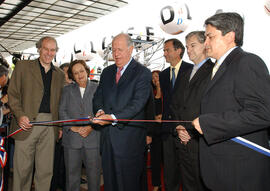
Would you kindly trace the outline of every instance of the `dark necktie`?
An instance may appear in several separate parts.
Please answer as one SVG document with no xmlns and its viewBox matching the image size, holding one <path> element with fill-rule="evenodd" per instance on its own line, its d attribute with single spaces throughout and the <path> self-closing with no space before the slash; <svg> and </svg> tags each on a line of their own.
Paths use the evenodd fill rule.
<svg viewBox="0 0 270 191">
<path fill-rule="evenodd" d="M 118 84 L 118 82 L 121 76 L 121 72 L 123 68 L 124 67 L 119 67 L 121 68 L 117 68 L 116 79 L 116 84 Z"/>
<path fill-rule="evenodd" d="M 175 81 L 175 68 L 173 66 L 172 71 L 172 80 L 171 78 L 172 87 L 174 87 Z"/>
</svg>

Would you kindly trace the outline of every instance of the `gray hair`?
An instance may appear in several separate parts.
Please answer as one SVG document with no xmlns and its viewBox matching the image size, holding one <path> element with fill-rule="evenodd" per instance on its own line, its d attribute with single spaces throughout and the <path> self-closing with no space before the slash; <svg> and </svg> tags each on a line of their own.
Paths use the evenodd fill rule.
<svg viewBox="0 0 270 191">
<path fill-rule="evenodd" d="M 237 46 L 241 46 L 243 45 L 244 25 L 244 21 L 242 17 L 237 13 L 233 12 L 228 12 L 226 13 L 219 13 L 212 16 L 205 21 L 205 25 L 210 25 L 221 31 L 223 36 L 231 31 L 235 33 L 235 43 Z"/>
<path fill-rule="evenodd" d="M 203 31 L 193 31 L 189 33 L 188 33 L 185 38 L 186 41 L 191 38 L 191 37 L 196 36 L 198 41 L 202 44 L 204 43 L 206 39 L 205 34 L 205 32 Z"/>
<path fill-rule="evenodd" d="M 120 37 L 121 36 L 125 37 L 127 44 L 128 47 L 133 46 L 133 42 L 130 36 L 131 35 L 129 35 L 126 33 L 120 33 L 114 37 L 113 40 L 114 42 L 115 39 Z"/>
<path fill-rule="evenodd" d="M 55 42 L 56 46 L 56 51 L 58 51 L 59 47 L 58 49 L 58 45 L 56 39 L 54 37 L 46 36 L 44 37 L 42 37 L 36 44 L 36 48 L 39 49 L 42 47 L 42 44 L 44 40 L 53 40 Z"/>
</svg>

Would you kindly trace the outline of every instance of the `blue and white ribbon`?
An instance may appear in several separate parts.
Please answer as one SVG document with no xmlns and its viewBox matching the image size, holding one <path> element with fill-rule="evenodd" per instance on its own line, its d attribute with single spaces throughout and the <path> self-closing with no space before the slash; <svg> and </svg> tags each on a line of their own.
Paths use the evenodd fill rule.
<svg viewBox="0 0 270 191">
<path fill-rule="evenodd" d="M 236 138 L 232 138 L 231 140 L 242 145 L 247 147 L 251 149 L 267 156 L 270 157 L 270 150 L 263 147 L 255 143 L 241 137 L 234 137 Z"/>
</svg>

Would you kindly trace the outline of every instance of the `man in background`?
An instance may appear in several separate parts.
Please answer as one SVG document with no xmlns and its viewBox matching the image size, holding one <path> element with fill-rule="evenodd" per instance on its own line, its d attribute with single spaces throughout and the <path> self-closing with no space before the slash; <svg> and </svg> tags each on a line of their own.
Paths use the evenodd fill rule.
<svg viewBox="0 0 270 191">
<path fill-rule="evenodd" d="M 179 82 L 183 72 L 192 67 L 192 65 L 182 60 L 185 51 L 185 47 L 183 45 L 179 40 L 175 39 L 170 39 L 165 41 L 163 51 L 164 49 L 164 55 L 166 62 L 170 64 L 170 66 L 161 72 L 159 77 L 160 81 L 161 92 L 163 93 L 163 97 L 162 120 L 172 120 L 172 113 L 169 107 L 172 99 L 172 96 L 175 92 L 175 88 Z M 180 169 L 177 163 L 176 154 L 176 149 L 173 132 L 174 132 L 175 126 L 169 123 L 162 124 L 163 142 L 163 148 L 164 170 L 164 175 L 165 191 L 179 191 L 181 183 Z"/>
<path fill-rule="evenodd" d="M 202 96 L 207 86 L 208 82 L 211 78 L 212 69 L 214 65 L 211 60 L 207 57 L 204 43 L 205 41 L 204 31 L 192 31 L 186 37 L 186 47 L 189 58 L 194 64 L 193 68 L 188 69 L 182 76 L 175 93 L 172 97 L 171 108 L 173 113 L 174 119 L 179 120 L 188 121 L 192 120 L 200 115 L 200 105 Z M 178 157 L 178 162 L 180 165 L 180 173 L 182 177 L 183 189 L 185 191 L 201 191 L 205 190 L 200 174 L 199 165 L 199 138 L 200 134 L 192 127 L 191 123 L 181 123 L 176 128 L 179 136 L 175 138 Z"/>
</svg>

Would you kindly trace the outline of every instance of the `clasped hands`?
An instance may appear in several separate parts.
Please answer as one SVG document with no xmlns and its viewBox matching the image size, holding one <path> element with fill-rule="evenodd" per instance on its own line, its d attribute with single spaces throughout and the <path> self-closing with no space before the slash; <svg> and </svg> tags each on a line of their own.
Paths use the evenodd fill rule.
<svg viewBox="0 0 270 191">
<path fill-rule="evenodd" d="M 191 137 L 187 131 L 184 126 L 180 125 L 179 124 L 176 128 L 177 134 L 178 132 L 178 137 L 180 138 L 181 142 L 181 143 L 186 145 L 191 138 Z M 197 131 L 201 134 L 203 134 L 201 127 L 200 128 L 199 118 L 197 118 L 193 120 L 192 123 L 192 124 Z"/>
<path fill-rule="evenodd" d="M 179 138 L 181 141 L 181 143 L 186 145 L 191 138 L 191 137 L 187 131 L 184 126 L 180 125 L 179 124 L 176 128 L 177 133 Z"/>
<path fill-rule="evenodd" d="M 83 137 L 85 138 L 86 137 L 91 133 L 93 129 L 92 127 L 88 125 L 89 126 L 73 126 L 69 129 L 72 131 L 79 134 Z"/>
</svg>

